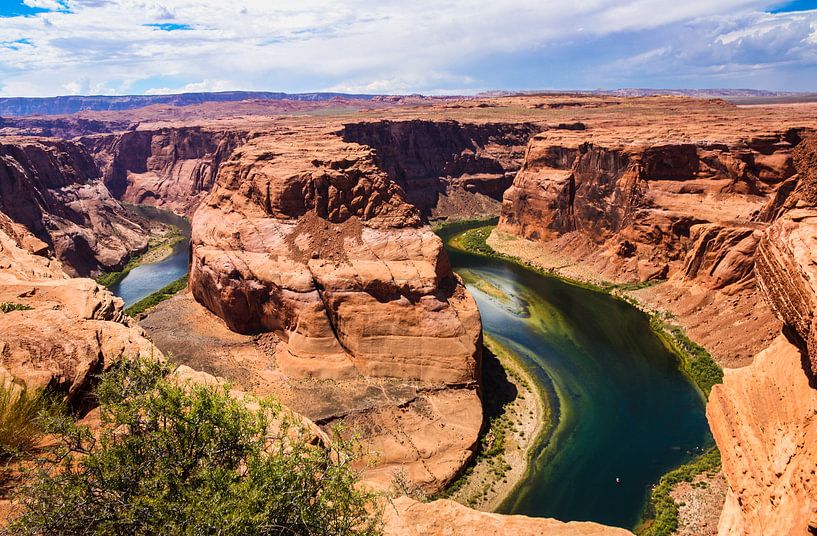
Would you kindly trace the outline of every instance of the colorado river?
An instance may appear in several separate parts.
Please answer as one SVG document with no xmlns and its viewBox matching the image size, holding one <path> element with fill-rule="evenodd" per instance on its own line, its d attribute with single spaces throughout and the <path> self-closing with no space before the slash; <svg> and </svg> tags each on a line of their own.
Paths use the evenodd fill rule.
<svg viewBox="0 0 817 536">
<path fill-rule="evenodd" d="M 686 462 L 713 443 L 706 420 L 703 397 L 679 370 L 677 359 L 650 329 L 648 318 L 634 307 L 610 296 L 539 274 L 511 262 L 465 253 L 450 247 L 449 239 L 466 228 L 461 226 L 442 231 L 453 267 L 463 278 L 477 300 L 485 331 L 518 355 L 550 398 L 559 421 L 551 435 L 535 446 L 528 474 L 499 510 L 503 512 L 570 520 L 593 521 L 632 529 L 637 523 L 652 485 L 667 471 Z"/>
<path fill-rule="evenodd" d="M 185 239 L 173 245 L 173 250 L 171 254 L 158 262 L 142 264 L 133 269 L 120 281 L 110 286 L 110 291 L 124 299 L 126 308 L 130 306 L 168 284 L 186 275 L 188 270 L 190 241 L 190 224 L 188 220 L 169 211 L 147 206 L 137 206 L 133 208 L 146 218 L 178 227 Z"/>
</svg>

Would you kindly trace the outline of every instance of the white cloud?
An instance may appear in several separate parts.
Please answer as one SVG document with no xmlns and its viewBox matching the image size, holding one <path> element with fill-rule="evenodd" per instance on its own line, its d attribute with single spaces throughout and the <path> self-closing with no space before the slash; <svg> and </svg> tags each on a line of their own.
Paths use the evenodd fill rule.
<svg viewBox="0 0 817 536">
<path fill-rule="evenodd" d="M 306 90 L 326 89 L 374 92 L 441 92 L 448 88 L 473 89 L 485 87 L 493 72 L 520 58 L 514 79 L 500 85 L 507 87 L 541 87 L 548 84 L 542 72 L 560 72 L 573 66 L 559 63 L 562 48 L 602 56 L 597 41 L 614 38 L 627 45 L 618 57 L 596 66 L 602 80 L 617 80 L 617 73 L 633 73 L 633 65 L 667 74 L 661 63 L 672 64 L 681 77 L 721 65 L 743 65 L 756 56 L 766 65 L 777 55 L 787 61 L 812 61 L 814 50 L 814 14 L 762 14 L 766 2 L 758 0 L 583 0 L 503 0 L 416 0 L 410 4 L 397 0 L 299 0 L 248 0 L 228 3 L 218 0 L 65 0 L 67 9 L 54 8 L 57 0 L 25 0 L 56 10 L 29 17 L 0 18 L 0 73 L 3 94 L 50 95 L 71 92 L 170 92 L 233 89 Z M 3 43 L 29 38 L 32 46 L 3 48 Z M 157 24 L 181 24 L 190 29 L 156 28 Z M 583 80 L 591 79 L 595 68 L 587 63 Z"/>
<path fill-rule="evenodd" d="M 205 81 L 189 83 L 179 87 L 169 87 L 149 88 L 143 92 L 148 95 L 155 95 L 181 93 L 210 92 L 226 91 L 233 90 L 238 90 L 243 89 L 239 86 L 235 86 L 234 83 L 227 80 L 203 80 Z"/>
<path fill-rule="evenodd" d="M 57 10 L 64 9 L 65 5 L 57 0 L 23 0 L 23 4 L 29 7 L 33 8 L 37 8 L 49 10 Z"/>
</svg>

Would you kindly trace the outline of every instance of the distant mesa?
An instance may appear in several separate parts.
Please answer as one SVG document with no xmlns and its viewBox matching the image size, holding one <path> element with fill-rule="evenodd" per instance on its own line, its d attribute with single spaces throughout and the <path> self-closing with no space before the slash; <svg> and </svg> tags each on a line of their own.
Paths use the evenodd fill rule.
<svg viewBox="0 0 817 536">
<path fill-rule="evenodd" d="M 30 97 L 12 97 L 0 98 L 0 116 L 53 115 L 73 114 L 84 111 L 116 111 L 129 110 L 157 104 L 183 106 L 213 102 L 228 102 L 250 100 L 283 100 L 308 101 L 325 101 L 339 97 L 351 99 L 371 100 L 375 95 L 323 92 L 292 94 L 279 92 L 231 91 L 223 92 L 204 92 L 156 95 L 86 96 Z"/>
</svg>

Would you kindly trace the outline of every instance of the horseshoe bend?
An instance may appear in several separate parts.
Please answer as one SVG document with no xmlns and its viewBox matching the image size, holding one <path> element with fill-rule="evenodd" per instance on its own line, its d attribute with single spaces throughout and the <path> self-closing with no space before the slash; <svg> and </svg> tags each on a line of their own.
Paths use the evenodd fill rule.
<svg viewBox="0 0 817 536">
<path fill-rule="evenodd" d="M 806 93 L 741 90 L 445 91 L 439 95 L 338 93 L 203 92 L 27 98 L 0 84 L 0 501 L 0 534 L 519 534 L 772 535 L 817 534 L 817 101 Z M 20 13 L 0 11 L 0 28 L 111 8 L 68 2 L 20 4 Z M 140 26 L 156 40 L 202 29 L 154 23 Z M 766 11 L 764 21 L 811 20 L 805 11 Z M 8 49 L 40 46 L 23 40 Z"/>
</svg>

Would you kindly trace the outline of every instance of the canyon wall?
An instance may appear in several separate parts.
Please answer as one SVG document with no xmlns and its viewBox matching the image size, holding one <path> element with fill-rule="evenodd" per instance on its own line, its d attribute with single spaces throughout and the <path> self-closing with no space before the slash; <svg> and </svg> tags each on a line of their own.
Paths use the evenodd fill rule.
<svg viewBox="0 0 817 536">
<path fill-rule="evenodd" d="M 68 141 L 45 138 L 0 138 L 0 211 L 12 220 L 28 229 L 41 243 L 34 251 L 40 253 L 49 252 L 64 263 L 66 270 L 72 275 L 88 275 L 121 268 L 133 252 L 143 251 L 147 246 L 147 232 L 137 223 L 128 217 L 120 204 L 110 195 L 93 160 L 81 145 Z"/>
<path fill-rule="evenodd" d="M 132 130 L 120 133 L 86 136 L 78 139 L 93 155 L 103 174 L 105 184 L 116 199 L 135 204 L 147 204 L 166 208 L 189 216 L 214 185 L 219 166 L 240 145 L 247 139 L 248 133 L 242 130 L 224 129 L 210 129 L 199 127 L 169 127 L 152 130 Z"/>
<path fill-rule="evenodd" d="M 598 265 L 605 276 L 614 280 L 641 281 L 657 275 L 664 277 L 680 272 L 687 278 L 695 278 L 714 289 L 744 285 L 752 276 L 752 265 L 732 250 L 736 248 L 750 259 L 764 225 L 755 221 L 767 198 L 794 173 L 790 151 L 799 140 L 799 131 L 792 130 L 734 145 L 693 143 L 645 145 L 598 144 L 576 138 L 569 144 L 551 140 L 548 132 L 537 135 L 528 148 L 524 164 L 504 198 L 499 230 L 534 240 L 548 241 L 568 236 L 591 243 L 597 251 Z"/>
<path fill-rule="evenodd" d="M 424 217 L 480 215 L 478 213 L 495 211 L 491 200 L 500 201 L 520 166 L 529 137 L 544 128 L 531 123 L 492 123 L 476 124 L 447 121 L 410 120 L 406 121 L 380 121 L 345 124 L 342 133 L 344 141 L 357 143 L 374 148 L 381 166 L 403 189 L 409 201 L 419 208 Z"/>
<path fill-rule="evenodd" d="M 810 133 L 794 151 L 794 163 L 797 174 L 791 178 L 792 188 L 773 199 L 775 210 L 765 211 L 773 221 L 763 234 L 757 248 L 755 271 L 759 289 L 784 324 L 783 333 L 746 368 L 726 371 L 723 385 L 714 387 L 707 409 L 708 418 L 722 454 L 724 471 L 731 488 L 721 520 L 720 534 L 817 534 L 817 381 L 817 347 L 814 327 L 817 302 L 817 200 L 814 195 L 817 172 L 817 138 Z"/>
<path fill-rule="evenodd" d="M 637 293 L 637 298 L 648 307 L 670 311 L 693 338 L 705 346 L 722 365 L 743 366 L 775 337 L 781 323 L 757 291 L 754 264 L 760 242 L 770 223 L 763 215 L 772 212 L 795 179 L 794 148 L 800 143 L 804 130 L 796 127 L 739 138 L 730 132 L 710 133 L 702 140 L 675 131 L 630 130 L 594 132 L 592 125 L 586 131 L 570 132 L 548 130 L 535 136 L 529 145 L 523 166 L 505 194 L 498 233 L 529 241 L 540 264 L 578 278 L 602 283 L 606 281 L 647 287 Z M 526 248 L 508 243 L 509 250 Z M 652 137 L 654 142 L 637 141 Z"/>
</svg>

